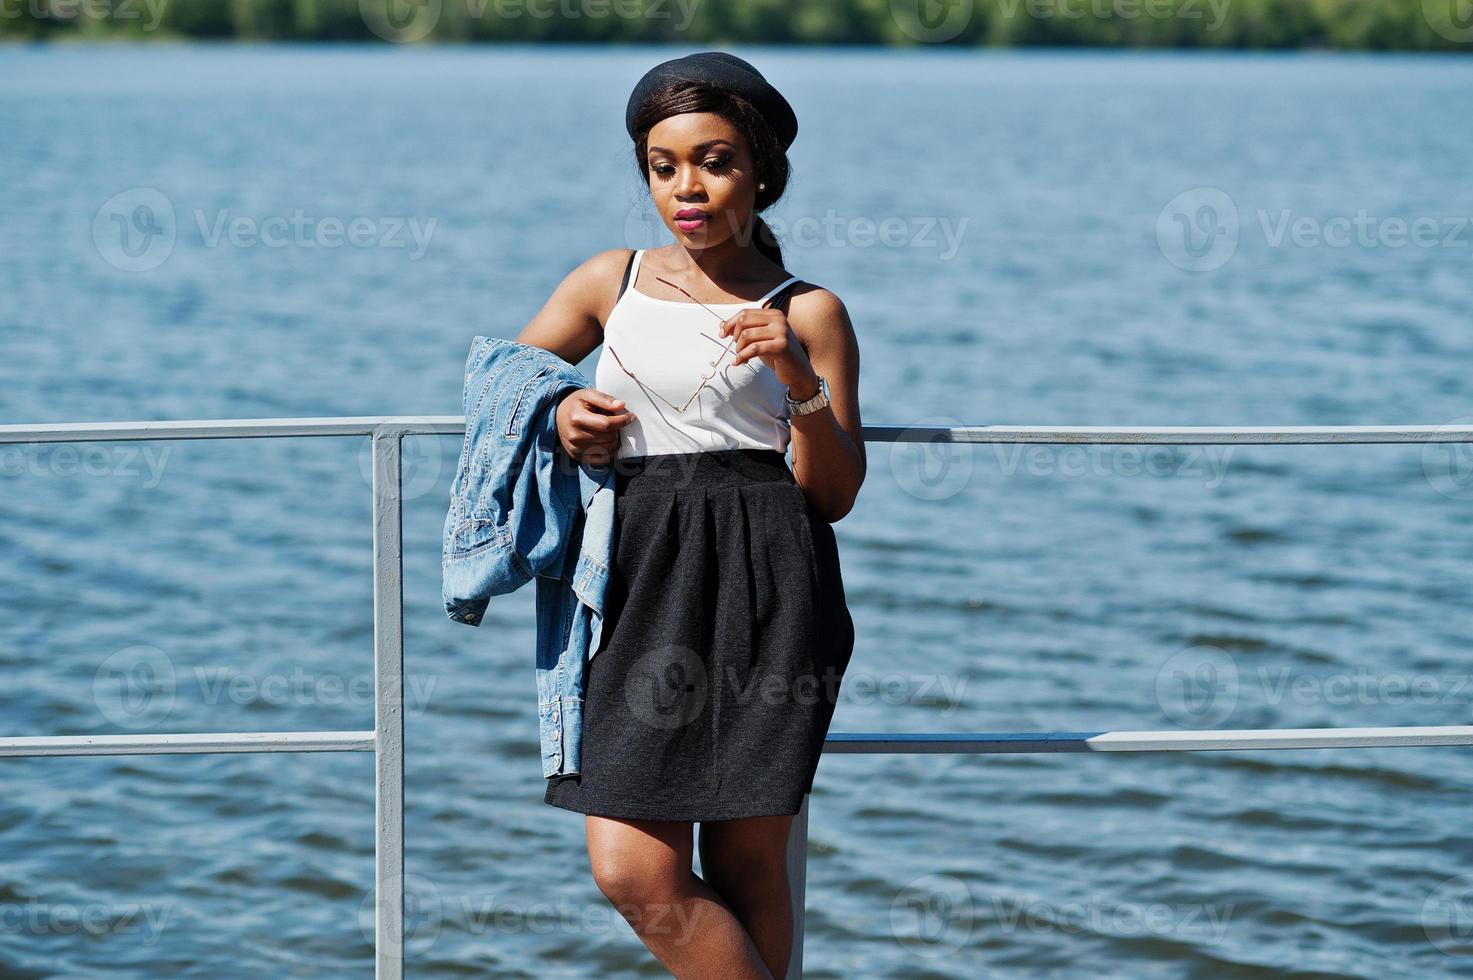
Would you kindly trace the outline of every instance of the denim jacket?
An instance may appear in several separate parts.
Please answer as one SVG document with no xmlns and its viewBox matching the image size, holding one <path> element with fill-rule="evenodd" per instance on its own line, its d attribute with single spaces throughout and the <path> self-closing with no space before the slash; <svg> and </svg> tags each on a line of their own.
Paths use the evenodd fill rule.
<svg viewBox="0 0 1473 980">
<path fill-rule="evenodd" d="M 464 389 L 465 441 L 454 479 L 443 535 L 442 584 L 446 613 L 452 621 L 479 626 L 491 596 L 510 593 L 536 579 L 536 677 L 543 777 L 579 772 L 586 661 L 599 647 L 613 548 L 614 470 L 571 461 L 562 448 L 556 428 L 556 408 L 561 394 L 590 384 L 574 366 L 545 349 L 502 338 L 475 337 L 466 364 Z"/>
</svg>

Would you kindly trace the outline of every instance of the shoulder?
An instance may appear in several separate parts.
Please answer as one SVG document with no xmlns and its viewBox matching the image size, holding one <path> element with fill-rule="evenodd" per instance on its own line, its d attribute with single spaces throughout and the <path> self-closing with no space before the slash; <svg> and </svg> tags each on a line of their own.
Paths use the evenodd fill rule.
<svg viewBox="0 0 1473 980">
<path fill-rule="evenodd" d="M 589 257 L 569 273 L 565 280 L 565 286 L 577 296 L 582 307 L 601 324 L 605 322 L 618 297 L 619 285 L 634 253 L 630 248 L 615 248 L 600 251 Z"/>
<path fill-rule="evenodd" d="M 806 346 L 843 343 L 854 335 L 854 328 L 845 304 L 834 292 L 807 282 L 800 282 L 793 287 L 787 307 L 787 318 L 795 333 Z"/>
<path fill-rule="evenodd" d="M 569 275 L 569 279 L 575 279 L 583 286 L 596 290 L 601 286 L 616 290 L 619 282 L 632 259 L 634 251 L 628 248 L 614 248 L 598 252 L 586 259 Z"/>
</svg>

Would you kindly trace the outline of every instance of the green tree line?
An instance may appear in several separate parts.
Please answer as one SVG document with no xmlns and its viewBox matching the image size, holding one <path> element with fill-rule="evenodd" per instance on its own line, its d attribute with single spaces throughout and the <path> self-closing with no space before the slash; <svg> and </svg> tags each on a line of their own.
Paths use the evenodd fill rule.
<svg viewBox="0 0 1473 980">
<path fill-rule="evenodd" d="M 14 40 L 201 38 L 274 41 L 455 42 L 553 42 L 719 44 L 850 44 L 978 46 L 1085 46 L 1250 49 L 1323 48 L 1352 50 L 1473 51 L 1473 0 L 0 0 L 0 38 Z"/>
</svg>

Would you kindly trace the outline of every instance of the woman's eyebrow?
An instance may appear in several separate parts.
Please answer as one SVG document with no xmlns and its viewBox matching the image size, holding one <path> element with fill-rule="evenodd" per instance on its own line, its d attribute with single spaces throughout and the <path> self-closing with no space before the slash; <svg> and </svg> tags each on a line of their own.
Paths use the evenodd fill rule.
<svg viewBox="0 0 1473 980">
<path fill-rule="evenodd" d="M 714 146 L 721 144 L 732 145 L 725 139 L 718 138 L 698 144 L 693 148 L 695 152 L 700 153 Z M 667 148 L 656 146 L 649 146 L 648 151 L 652 153 L 656 152 L 669 153 L 673 154 L 675 152 Z"/>
</svg>

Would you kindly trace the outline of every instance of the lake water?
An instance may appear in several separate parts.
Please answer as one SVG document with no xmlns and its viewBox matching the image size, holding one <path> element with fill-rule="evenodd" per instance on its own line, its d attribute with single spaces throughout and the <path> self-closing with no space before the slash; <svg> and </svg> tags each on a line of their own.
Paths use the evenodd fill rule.
<svg viewBox="0 0 1473 980">
<path fill-rule="evenodd" d="M 1447 57 L 744 50 L 793 101 L 801 122 L 789 195 L 770 214 L 793 272 L 843 298 L 862 340 L 862 411 L 867 424 L 1436 424 L 1473 421 L 1473 135 L 1465 113 L 1472 61 Z M 515 335 L 573 266 L 602 248 L 659 244 L 621 124 L 628 89 L 666 49 L 158 47 L 0 49 L 8 93 L 0 108 L 0 422 L 458 414 L 462 363 L 474 334 Z M 959 447 L 949 452 L 873 443 L 858 507 L 836 527 L 859 638 L 834 732 L 1070 731 L 1469 724 L 1473 456 L 1447 447 Z M 810 805 L 807 977 L 1473 977 L 1467 910 L 1473 897 L 1473 765 L 1465 748 L 1086 755 L 825 757 Z M 0 715 L 5 735 L 371 729 L 371 561 L 366 439 L 317 439 L 0 447 Z M 365 977 L 371 969 L 372 756 L 305 754 L 7 760 L 0 764 L 0 976 Z M 449 622 L 439 604 L 439 535 L 458 443 L 422 437 L 406 442 L 405 558 L 410 976 L 593 977 L 665 975 L 593 885 L 579 816 L 543 805 L 533 705 L 533 592 L 496 599 L 479 630 Z"/>
</svg>

